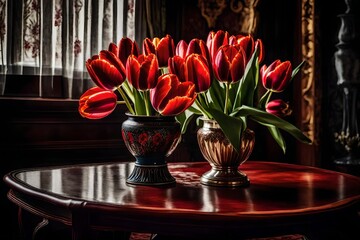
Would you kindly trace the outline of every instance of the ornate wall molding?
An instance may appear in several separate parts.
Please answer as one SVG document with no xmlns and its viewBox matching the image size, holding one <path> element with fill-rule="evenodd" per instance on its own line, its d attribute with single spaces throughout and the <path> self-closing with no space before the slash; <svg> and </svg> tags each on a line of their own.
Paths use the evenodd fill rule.
<svg viewBox="0 0 360 240">
<path fill-rule="evenodd" d="M 256 30 L 258 19 L 258 14 L 256 8 L 260 0 L 198 0 L 198 5 L 201 11 L 201 15 L 206 19 L 208 26 L 211 29 L 216 27 L 216 22 L 218 18 L 225 10 L 230 11 L 235 14 L 239 16 L 239 25 L 240 27 L 239 32 L 244 33 L 249 33 L 253 34 Z"/>
<path fill-rule="evenodd" d="M 317 138 L 315 122 L 316 118 L 315 113 L 316 112 L 315 105 L 315 22 L 314 24 L 315 13 L 314 4 L 315 0 L 301 0 L 302 7 L 301 18 L 301 23 L 302 27 L 301 32 L 302 57 L 306 62 L 302 69 L 301 90 L 301 128 L 314 143 L 316 143 L 318 139 Z"/>
<path fill-rule="evenodd" d="M 202 16 L 206 19 L 207 23 L 209 28 L 214 28 L 216 24 L 216 21 L 219 15 L 221 15 L 223 11 L 226 7 L 227 6 L 226 1 L 227 0 L 212 0 L 208 1 L 204 0 L 199 0 L 199 8 L 200 6 Z"/>
</svg>

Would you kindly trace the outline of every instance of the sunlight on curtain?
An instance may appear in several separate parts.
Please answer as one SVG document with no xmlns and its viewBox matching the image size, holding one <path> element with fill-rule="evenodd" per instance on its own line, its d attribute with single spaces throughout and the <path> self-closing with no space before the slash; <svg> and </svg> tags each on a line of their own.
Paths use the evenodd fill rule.
<svg viewBox="0 0 360 240">
<path fill-rule="evenodd" d="M 62 76 L 64 94 L 64 98 L 75 98 L 89 87 L 90 81 L 83 80 L 89 78 L 85 67 L 85 61 L 90 57 L 103 49 L 107 49 L 110 42 L 118 43 L 121 38 L 126 35 L 134 39 L 134 29 L 135 23 L 134 12 L 135 0 L 5 0 L 0 0 L 0 59 L 1 63 L 0 74 L 0 94 L 3 95 L 7 76 L 12 75 L 40 75 L 39 86 L 39 97 L 51 95 L 53 88 L 53 76 Z"/>
<path fill-rule="evenodd" d="M 1 63 L 0 68 L 0 95 L 4 95 L 5 83 L 5 77 L 4 75 L 6 71 L 5 53 L 6 45 L 5 37 L 6 31 L 7 22 L 6 13 L 6 0 L 0 0 L 0 54 L 1 58 L 0 59 Z"/>
</svg>

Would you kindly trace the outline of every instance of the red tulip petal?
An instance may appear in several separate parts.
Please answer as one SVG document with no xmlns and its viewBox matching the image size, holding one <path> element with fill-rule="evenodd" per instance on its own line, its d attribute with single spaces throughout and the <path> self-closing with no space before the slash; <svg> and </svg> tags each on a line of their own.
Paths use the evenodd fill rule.
<svg viewBox="0 0 360 240">
<path fill-rule="evenodd" d="M 241 48 L 236 54 L 232 61 L 230 69 L 231 77 L 233 83 L 239 81 L 243 76 L 245 71 L 246 63 L 246 57 L 244 52 Z"/>
<path fill-rule="evenodd" d="M 283 91 L 288 84 L 291 78 L 291 71 L 292 73 L 291 62 L 290 64 L 289 60 L 278 65 L 274 70 L 275 71 L 269 72 L 269 73 L 267 77 L 268 80 L 267 80 L 271 85 L 271 89 L 275 91 Z"/>
<path fill-rule="evenodd" d="M 88 90 L 80 97 L 79 104 L 79 112 L 81 116 L 89 119 L 98 119 L 103 118 L 109 115 L 116 108 L 117 100 L 117 96 L 111 91 L 102 89 L 98 87 L 95 87 Z"/>
<path fill-rule="evenodd" d="M 147 56 L 144 56 L 144 60 L 141 64 L 140 68 L 140 72 L 137 80 L 138 82 L 138 88 L 136 89 L 143 90 L 147 90 L 155 87 L 156 83 L 157 83 L 158 73 L 158 69 L 159 67 L 156 56 L 153 54 L 151 54 Z"/>
<path fill-rule="evenodd" d="M 225 82 L 229 81 L 229 75 L 230 65 L 231 65 L 227 56 L 224 50 L 225 49 L 219 49 L 219 51 L 218 51 L 215 59 L 213 68 L 214 68 L 216 78 L 220 81 Z"/>
<path fill-rule="evenodd" d="M 132 86 L 138 90 L 147 90 L 155 87 L 159 73 L 158 70 L 159 66 L 158 65 L 156 56 L 153 54 L 147 55 L 141 55 L 137 58 L 133 55 L 129 56 L 126 67 L 126 74 L 129 82 Z"/>
<path fill-rule="evenodd" d="M 177 115 L 183 112 L 189 107 L 192 105 L 195 100 L 195 98 L 191 98 L 186 96 L 177 96 L 169 101 L 165 107 L 160 113 L 163 115 L 169 116 L 170 115 Z"/>
<path fill-rule="evenodd" d="M 213 34 L 211 35 L 213 36 L 208 35 L 207 44 L 212 61 L 210 62 L 212 62 L 215 60 L 216 54 L 219 48 L 224 45 L 227 45 L 229 40 L 229 34 L 227 31 L 219 30 Z"/>
<path fill-rule="evenodd" d="M 119 42 L 118 47 L 119 48 L 118 55 L 117 55 L 125 67 L 127 59 L 131 54 L 137 56 L 139 55 L 139 48 L 136 42 L 127 37 L 123 37 Z"/>
<path fill-rule="evenodd" d="M 167 66 L 169 58 L 174 56 L 175 53 L 175 49 L 174 42 L 171 36 L 170 35 L 166 35 L 165 37 L 160 39 L 160 40 L 156 46 L 156 56 L 158 59 L 158 63 L 160 67 L 162 67 Z"/>
<path fill-rule="evenodd" d="M 120 60 L 115 54 L 111 52 L 106 50 L 102 50 L 101 52 L 100 50 L 99 58 L 107 61 L 112 65 L 117 68 L 122 77 L 122 79 L 119 79 L 120 86 L 126 78 L 125 69 L 124 65 L 123 64 Z"/>
<path fill-rule="evenodd" d="M 137 89 L 139 88 L 139 84 L 138 80 L 140 75 L 140 66 L 141 66 L 139 62 L 134 55 L 130 55 L 127 61 L 126 68 L 126 75 L 130 84 L 135 88 Z"/>
<path fill-rule="evenodd" d="M 175 56 L 171 58 L 170 57 L 168 61 L 168 65 L 169 73 L 171 73 L 177 75 L 180 81 L 182 82 L 186 81 L 185 74 L 185 59 L 179 56 Z"/>
<path fill-rule="evenodd" d="M 150 100 L 155 110 L 159 111 L 159 109 L 163 109 L 161 108 L 165 107 L 160 104 L 164 104 L 164 100 L 168 95 L 170 92 L 172 88 L 176 87 L 176 81 L 174 87 L 174 82 L 173 78 L 177 78 L 176 75 L 172 74 L 166 74 L 159 77 L 157 83 L 156 87 L 150 90 Z"/>
<path fill-rule="evenodd" d="M 97 60 L 93 57 L 92 59 L 88 59 L 85 64 L 86 67 L 89 74 L 89 75 L 94 83 L 98 86 L 102 88 L 106 88 L 105 87 L 96 74 L 93 69 L 91 63 L 95 60 Z"/>
<path fill-rule="evenodd" d="M 149 38 L 145 38 L 143 41 L 143 54 L 146 55 L 153 53 L 154 54 L 156 53 L 156 49 L 155 46 Z"/>
<path fill-rule="evenodd" d="M 101 82 L 103 88 L 110 90 L 112 90 L 123 83 L 124 79 L 123 75 L 121 74 L 120 73 L 116 67 L 105 60 L 97 59 L 99 60 L 93 60 L 91 63 L 91 67 L 93 71 L 96 75 L 99 82 Z"/>
<path fill-rule="evenodd" d="M 187 45 L 186 41 L 182 40 L 180 40 L 177 45 L 176 48 L 176 55 L 182 57 L 180 58 L 185 58 L 186 56 L 187 49 L 188 47 L 188 43 Z"/>
<path fill-rule="evenodd" d="M 191 82 L 181 82 L 177 87 L 176 91 L 176 95 L 183 96 L 194 97 L 196 95 L 195 88 L 195 84 L 194 84 Z"/>
<path fill-rule="evenodd" d="M 253 53 L 255 48 L 255 44 L 254 39 L 250 36 L 244 36 L 239 39 L 238 40 L 238 44 L 244 49 L 246 56 L 247 62 L 250 59 Z"/>
<path fill-rule="evenodd" d="M 118 54 L 118 46 L 116 44 L 112 43 L 110 43 L 108 49 L 109 51 L 113 53 L 117 56 Z"/>
<path fill-rule="evenodd" d="M 153 106 L 157 111 L 163 115 L 176 115 L 186 110 L 195 100 L 196 96 L 195 89 L 195 85 L 190 82 L 186 82 L 180 83 L 176 75 L 172 74 L 166 74 L 159 77 L 158 83 L 156 87 L 150 91 L 150 96 L 151 102 Z"/>
<path fill-rule="evenodd" d="M 187 57 L 186 62 L 186 72 L 187 70 L 186 77 L 187 81 L 193 82 L 195 84 L 196 88 L 196 92 L 201 92 L 205 91 L 210 88 L 211 84 L 211 77 L 209 68 L 206 59 L 202 56 L 198 54 L 192 54 Z"/>
<path fill-rule="evenodd" d="M 261 39 L 257 39 L 256 42 L 255 46 L 259 48 L 259 52 L 258 61 L 260 63 L 264 60 L 265 56 L 265 52 L 263 43 Z"/>
</svg>

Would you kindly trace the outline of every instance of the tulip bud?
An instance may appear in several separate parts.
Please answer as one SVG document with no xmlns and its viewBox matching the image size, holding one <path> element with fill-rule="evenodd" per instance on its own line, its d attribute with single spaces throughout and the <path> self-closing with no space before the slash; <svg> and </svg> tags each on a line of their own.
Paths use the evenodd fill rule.
<svg viewBox="0 0 360 240">
<path fill-rule="evenodd" d="M 286 103 L 281 99 L 275 99 L 277 100 L 270 101 L 266 106 L 266 110 L 267 112 L 282 118 L 283 117 L 290 115 L 292 112 L 292 110 L 290 108 L 288 103 Z"/>
</svg>

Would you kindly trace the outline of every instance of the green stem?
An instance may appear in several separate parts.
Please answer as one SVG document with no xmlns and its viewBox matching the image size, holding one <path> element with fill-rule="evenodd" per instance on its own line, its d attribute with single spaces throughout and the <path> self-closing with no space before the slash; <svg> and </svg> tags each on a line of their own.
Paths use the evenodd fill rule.
<svg viewBox="0 0 360 240">
<path fill-rule="evenodd" d="M 264 109 L 269 100 L 271 96 L 271 92 L 272 93 L 270 90 L 266 90 L 268 91 L 263 95 L 259 101 L 258 106 L 259 109 Z"/>
<path fill-rule="evenodd" d="M 168 73 L 168 68 L 166 67 L 161 67 L 160 70 L 161 71 L 161 75 Z"/>
<path fill-rule="evenodd" d="M 152 110 L 152 106 L 150 100 L 149 90 L 147 90 L 143 92 L 144 94 L 144 98 L 145 104 L 146 114 L 147 116 L 151 116 Z"/>
<path fill-rule="evenodd" d="M 129 100 L 127 96 L 121 88 L 122 87 L 117 87 L 118 92 L 119 92 L 123 99 L 128 109 L 131 114 L 135 114 L 135 112 L 132 106 L 129 101 Z"/>
<path fill-rule="evenodd" d="M 270 101 L 272 93 L 274 93 L 272 91 L 268 90 L 269 91 L 265 104 L 266 107 L 266 104 Z"/>
<path fill-rule="evenodd" d="M 209 101 L 206 95 L 207 94 L 207 90 L 206 92 L 202 92 L 201 94 L 204 100 L 206 105 L 209 106 Z"/>
<path fill-rule="evenodd" d="M 229 84 L 231 83 L 226 82 L 225 85 L 225 92 L 226 90 L 225 95 L 225 99 L 224 110 L 224 114 L 227 114 L 228 110 L 227 112 L 228 105 L 229 91 Z"/>
<path fill-rule="evenodd" d="M 134 95 L 130 86 L 129 85 L 128 81 L 126 79 L 126 82 L 125 80 L 121 86 L 125 92 L 128 97 L 132 102 L 133 103 L 135 102 L 134 97 Z"/>
<path fill-rule="evenodd" d="M 202 114 L 204 116 L 210 119 L 211 119 L 211 115 L 204 109 L 198 98 L 196 98 L 195 103 L 198 107 Z M 198 96 L 199 98 L 199 95 Z"/>
</svg>

